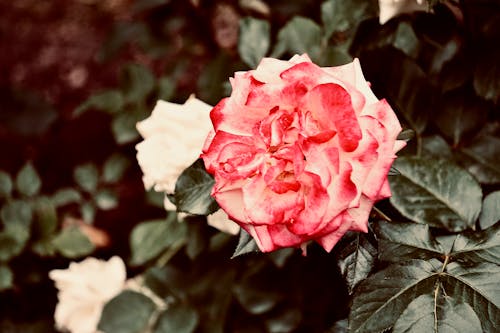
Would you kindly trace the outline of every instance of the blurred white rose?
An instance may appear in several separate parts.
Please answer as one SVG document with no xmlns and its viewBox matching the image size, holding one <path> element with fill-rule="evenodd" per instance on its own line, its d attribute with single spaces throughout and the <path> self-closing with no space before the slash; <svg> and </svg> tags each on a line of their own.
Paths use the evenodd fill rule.
<svg viewBox="0 0 500 333">
<path fill-rule="evenodd" d="M 183 105 L 162 101 L 158 101 L 150 117 L 138 123 L 137 128 L 144 140 L 136 146 L 138 162 L 143 172 L 143 181 L 147 190 L 153 187 L 155 191 L 173 193 L 176 181 L 182 171 L 198 159 L 206 137 L 212 127 L 208 112 L 213 108 L 211 106 L 191 96 Z"/>
<path fill-rule="evenodd" d="M 400 14 L 405 13 L 409 13 L 415 11 L 426 11 L 428 8 L 427 2 L 424 0 L 379 0 L 379 9 L 380 13 L 379 16 L 379 20 L 380 24 L 383 24 L 392 18 Z"/>
<path fill-rule="evenodd" d="M 138 123 L 137 128 L 144 140 L 136 145 L 138 162 L 143 172 L 143 182 L 147 190 L 152 188 L 158 192 L 174 193 L 176 180 L 183 171 L 199 158 L 206 138 L 212 128 L 210 117 L 210 111 L 213 107 L 192 96 L 183 105 L 162 101 L 158 101 L 150 117 Z M 224 232 L 236 234 L 239 227 L 236 223 L 230 220 L 224 212 L 220 212 L 207 217 L 209 224 Z M 163 204 L 168 211 L 177 209 L 166 197 Z"/>
<path fill-rule="evenodd" d="M 55 310 L 55 319 L 56 325 L 59 329 L 68 331 L 72 333 L 93 333 L 97 332 L 97 326 L 105 303 L 121 292 L 124 288 L 126 277 L 126 270 L 125 265 L 121 258 L 115 256 L 107 261 L 89 257 L 80 262 L 71 262 L 68 269 L 63 269 L 53 270 L 49 272 L 49 277 L 53 280 L 58 291 L 58 303 Z"/>
</svg>

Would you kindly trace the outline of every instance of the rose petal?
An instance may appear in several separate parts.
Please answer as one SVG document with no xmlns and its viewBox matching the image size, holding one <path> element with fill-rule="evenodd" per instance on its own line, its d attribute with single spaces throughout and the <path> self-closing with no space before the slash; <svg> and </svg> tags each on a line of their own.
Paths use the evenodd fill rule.
<svg viewBox="0 0 500 333">
<path fill-rule="evenodd" d="M 344 151 L 349 152 L 355 150 L 357 147 L 362 135 L 354 109 L 352 107 L 351 98 L 347 91 L 338 84 L 330 83 L 317 85 L 310 93 L 310 106 L 314 117 L 324 125 L 326 129 L 334 129 L 338 132 L 340 146 Z"/>
</svg>

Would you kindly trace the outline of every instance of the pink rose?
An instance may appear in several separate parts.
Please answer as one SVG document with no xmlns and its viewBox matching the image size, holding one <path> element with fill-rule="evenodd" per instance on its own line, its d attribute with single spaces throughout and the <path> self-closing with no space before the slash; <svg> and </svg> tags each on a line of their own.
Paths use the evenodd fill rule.
<svg viewBox="0 0 500 333">
<path fill-rule="evenodd" d="M 246 72 L 237 72 L 231 82 L 233 90 L 231 96 L 220 101 L 212 110 L 210 114 L 214 129 L 207 138 L 202 155 L 207 171 L 216 177 L 212 194 L 223 210 L 255 239 L 261 251 L 267 252 L 286 247 L 298 247 L 313 239 L 329 251 L 348 230 L 367 231 L 368 216 L 375 202 L 390 196 L 387 175 L 396 153 L 405 143 L 396 139 L 402 128 L 387 101 L 377 99 L 364 78 L 358 60 L 339 67 L 320 67 L 312 63 L 307 55 L 296 55 L 287 62 L 265 57 L 256 69 Z"/>
</svg>

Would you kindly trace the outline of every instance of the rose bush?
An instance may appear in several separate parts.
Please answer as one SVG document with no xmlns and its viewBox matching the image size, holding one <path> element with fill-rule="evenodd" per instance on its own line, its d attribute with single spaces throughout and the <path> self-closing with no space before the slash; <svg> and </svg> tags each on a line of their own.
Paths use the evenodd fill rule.
<svg viewBox="0 0 500 333">
<path fill-rule="evenodd" d="M 368 216 L 375 201 L 391 196 L 387 176 L 396 152 L 406 144 L 396 139 L 402 128 L 388 102 L 376 98 L 363 76 L 358 60 L 339 67 L 320 67 L 312 63 L 307 55 L 296 56 L 287 61 L 264 58 L 255 71 L 239 72 L 230 80 L 233 90 L 231 96 L 220 101 L 210 113 L 213 128 L 204 145 L 202 157 L 208 172 L 214 175 L 215 183 L 212 194 L 222 209 L 254 238 L 261 251 L 267 252 L 286 247 L 298 247 L 313 239 L 329 251 L 348 230 L 367 231 Z"/>
</svg>

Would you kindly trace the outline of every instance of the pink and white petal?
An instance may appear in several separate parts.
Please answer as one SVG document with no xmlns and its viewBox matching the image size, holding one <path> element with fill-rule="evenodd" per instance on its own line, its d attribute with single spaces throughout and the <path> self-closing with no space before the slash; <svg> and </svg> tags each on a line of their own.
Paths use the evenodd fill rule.
<svg viewBox="0 0 500 333">
<path fill-rule="evenodd" d="M 300 55 L 296 54 L 289 59 L 289 62 L 295 64 L 305 62 L 312 62 L 312 61 L 308 55 L 307 53 L 304 53 Z"/>
<path fill-rule="evenodd" d="M 330 198 L 324 186 L 322 186 L 320 177 L 315 174 L 304 172 L 299 179 L 302 184 L 302 194 L 304 202 L 304 208 L 297 216 L 292 223 L 289 224 L 288 228 L 294 233 L 298 235 L 308 236 L 312 235 L 318 231 L 318 228 L 321 228 L 324 223 L 324 218 L 330 202 Z"/>
<path fill-rule="evenodd" d="M 271 225 L 266 227 L 270 235 L 275 246 L 279 248 L 292 247 L 296 247 L 300 246 L 303 242 L 307 240 L 307 239 L 296 234 L 290 231 L 287 227 L 287 225 L 280 224 L 278 225 Z"/>
<path fill-rule="evenodd" d="M 228 156 L 222 156 L 221 160 L 221 153 L 225 152 L 226 146 L 230 150 L 231 147 L 235 147 L 235 144 L 241 145 L 241 144 L 254 148 L 254 139 L 249 136 L 242 136 L 223 131 L 218 131 L 215 135 L 211 141 L 210 145 L 205 149 L 201 155 L 201 157 L 203 160 L 206 168 L 208 172 L 213 174 L 219 172 L 220 164 L 227 162 Z"/>
<path fill-rule="evenodd" d="M 345 211 L 347 208 L 352 207 L 352 203 L 358 196 L 358 189 L 351 179 L 352 167 L 348 162 L 342 162 L 340 166 L 340 170 L 339 174 L 330 185 L 327 189 L 330 198 L 329 206 L 327 210 L 325 221 L 333 220 L 338 215 Z M 323 229 L 324 225 L 320 228 Z"/>
<path fill-rule="evenodd" d="M 314 116 L 324 127 L 324 129 L 336 129 L 340 146 L 344 151 L 349 152 L 354 151 L 357 147 L 362 137 L 362 132 L 357 120 L 356 113 L 352 106 L 350 94 L 344 88 L 337 84 L 331 83 L 317 85 L 309 93 L 309 107 Z"/>
<path fill-rule="evenodd" d="M 304 204 L 300 196 L 299 192 L 292 191 L 288 191 L 282 194 L 278 194 L 271 190 L 263 179 L 255 177 L 248 182 L 242 189 L 245 213 L 249 220 L 249 223 L 257 225 L 268 225 L 280 223 L 284 223 L 294 217 L 300 211 L 304 208 Z"/>
<path fill-rule="evenodd" d="M 213 192 L 212 194 L 221 208 L 228 216 L 232 220 L 241 223 L 247 223 L 249 220 L 245 213 L 245 209 L 243 199 L 243 194 L 241 188 L 229 190 L 218 192 Z"/>
<path fill-rule="evenodd" d="M 393 151 L 395 153 L 396 153 L 407 145 L 406 141 L 400 140 L 396 140 L 394 144 Z"/>
<path fill-rule="evenodd" d="M 293 85 L 300 82 L 301 84 L 306 86 L 309 89 L 313 88 L 317 81 L 319 76 L 320 78 L 324 73 L 320 67 L 310 62 L 301 62 L 287 69 L 280 74 L 281 79 L 288 85 Z"/>
<path fill-rule="evenodd" d="M 373 206 L 374 202 L 364 195 L 361 195 L 359 207 L 351 208 L 347 210 L 347 211 L 352 218 L 352 223 L 350 229 L 354 231 L 368 232 L 368 221 L 371 210 Z"/>
<path fill-rule="evenodd" d="M 274 243 L 268 230 L 268 226 L 241 225 L 252 237 L 253 237 L 257 244 L 259 248 L 262 252 L 270 252 L 275 250 L 279 248 L 274 244 Z"/>
<path fill-rule="evenodd" d="M 375 119 L 382 124 L 385 128 L 388 134 L 388 139 L 395 140 L 402 129 L 400 124 L 394 112 L 386 100 L 384 98 L 378 102 L 374 104 L 366 106 L 363 110 L 361 116 L 369 116 Z"/>
<path fill-rule="evenodd" d="M 210 115 L 215 131 L 222 131 L 238 135 L 253 135 L 253 130 L 256 124 L 264 117 L 268 115 L 268 110 L 260 108 L 250 108 L 243 105 L 238 107 L 233 101 L 231 96 L 231 100 L 227 98 L 220 101 L 211 111 Z"/>
<path fill-rule="evenodd" d="M 329 253 L 337 243 L 351 227 L 352 220 L 348 213 L 344 213 L 337 216 L 336 221 L 330 224 L 339 226 L 334 230 L 331 231 L 327 234 L 315 240 Z"/>
<path fill-rule="evenodd" d="M 388 198 L 391 196 L 391 192 L 390 185 L 387 179 L 386 178 L 376 198 L 376 200 L 381 200 L 387 198 Z"/>
<path fill-rule="evenodd" d="M 293 66 L 292 62 L 280 60 L 273 58 L 263 58 L 256 69 L 252 72 L 252 76 L 257 80 L 264 83 L 281 83 L 281 80 L 279 74 L 285 70 Z"/>
<path fill-rule="evenodd" d="M 357 149 L 353 153 L 343 154 L 348 156 L 343 156 L 343 158 L 348 158 L 351 164 L 352 168 L 351 180 L 355 183 L 358 189 L 358 195 L 357 200 L 358 200 L 366 183 L 372 182 L 372 179 L 368 177 L 372 168 L 376 165 L 379 156 L 378 151 L 379 145 L 376 139 L 367 131 L 365 131 L 363 137 Z"/>
</svg>

